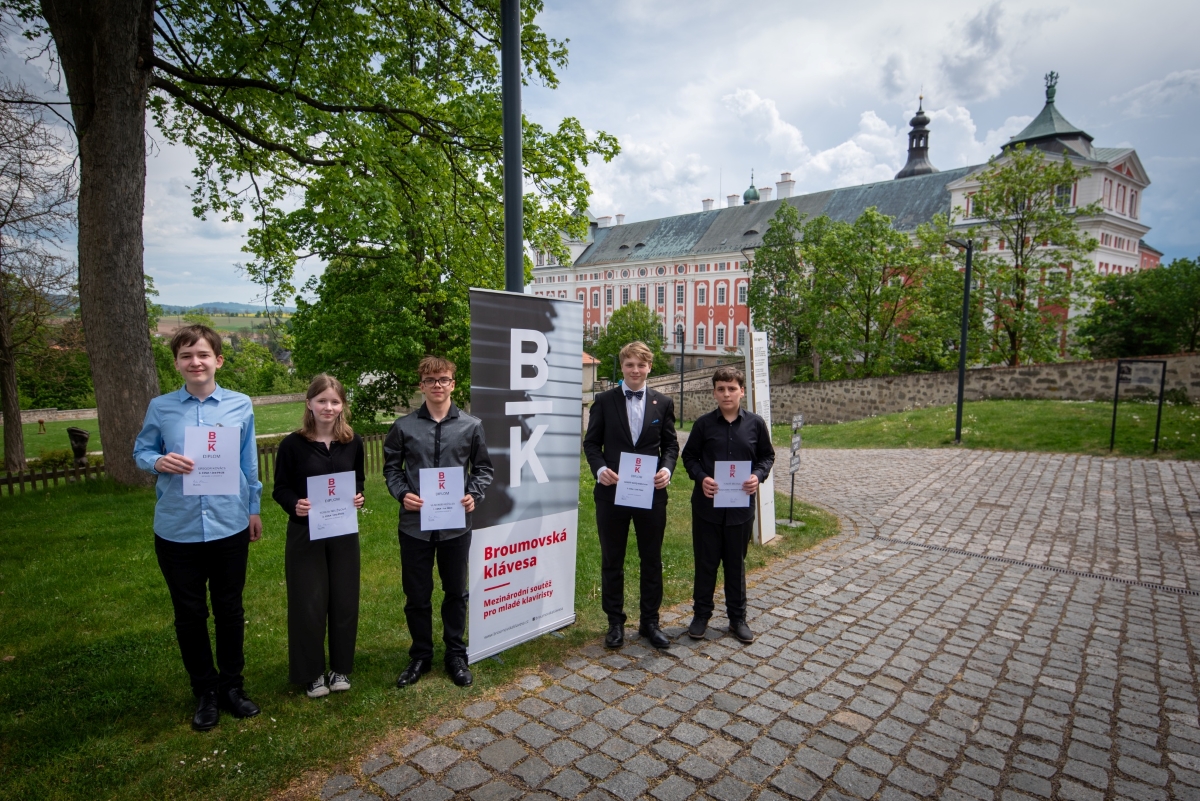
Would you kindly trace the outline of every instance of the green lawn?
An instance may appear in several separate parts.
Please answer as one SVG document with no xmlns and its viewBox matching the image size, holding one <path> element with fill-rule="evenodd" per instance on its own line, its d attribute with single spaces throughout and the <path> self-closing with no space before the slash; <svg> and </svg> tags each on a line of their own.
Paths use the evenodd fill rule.
<svg viewBox="0 0 1200 801">
<path fill-rule="evenodd" d="M 5 547 L 0 552 L 0 799 L 63 799 L 260 798 L 308 771 L 347 765 L 386 733 L 436 715 L 446 716 L 529 667 L 561 659 L 567 650 L 599 635 L 605 627 L 599 600 L 599 550 L 589 481 L 581 492 L 576 601 L 578 622 L 560 639 L 547 635 L 476 665 L 476 686 L 459 691 L 437 670 L 408 692 L 392 687 L 409 643 L 403 620 L 396 535 L 396 506 L 377 475 L 369 480 L 362 522 L 363 538 L 361 623 L 353 691 L 313 702 L 287 683 L 283 552 L 285 516 L 270 500 L 264 504 L 265 539 L 252 546 L 245 602 L 247 613 L 247 690 L 265 711 L 257 718 L 239 722 L 225 716 L 215 731 L 198 735 L 188 728 L 193 704 L 174 640 L 169 599 L 154 556 L 151 530 L 153 491 L 121 489 L 104 480 L 1 499 Z M 690 598 L 692 569 L 688 496 L 692 482 L 675 477 L 664 548 L 666 604 Z M 807 547 L 837 532 L 836 519 L 812 507 L 798 505 L 798 517 L 808 525 L 767 547 L 751 549 L 749 566 L 758 567 L 774 556 Z M 626 588 L 637 588 L 636 547 L 630 547 Z M 636 609 L 636 592 L 629 592 L 626 607 Z M 779 496 L 776 507 L 786 514 L 786 500 Z"/>
<path fill-rule="evenodd" d="M 37 434 L 38 426 L 36 422 L 23 425 L 27 459 L 37 458 L 45 450 L 70 450 L 70 445 L 66 429 L 71 426 L 88 430 L 91 434 L 88 444 L 89 451 L 102 451 L 98 420 L 87 420 L 46 423 L 46 434 Z M 266 405 L 255 407 L 256 434 L 288 433 L 299 427 L 303 411 L 303 402 Z M 4 427 L 0 426 L 0 450 L 3 445 Z"/>
<path fill-rule="evenodd" d="M 964 404 L 963 446 L 980 449 L 1109 455 L 1112 403 L 1021 400 L 989 400 Z M 948 406 L 910 411 L 832 425 L 806 425 L 803 429 L 803 447 L 830 448 L 927 448 L 953 446 L 956 407 Z M 1200 407 L 1164 405 L 1158 456 L 1162 458 L 1200 459 Z M 1151 458 L 1157 409 L 1156 403 L 1125 402 L 1119 403 L 1115 455 Z M 775 425 L 772 436 L 777 446 L 786 446 L 790 440 L 790 426 Z"/>
</svg>

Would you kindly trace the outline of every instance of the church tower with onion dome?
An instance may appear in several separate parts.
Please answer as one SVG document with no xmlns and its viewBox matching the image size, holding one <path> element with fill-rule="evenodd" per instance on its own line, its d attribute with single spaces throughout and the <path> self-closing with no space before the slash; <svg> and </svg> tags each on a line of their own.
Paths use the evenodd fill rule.
<svg viewBox="0 0 1200 801">
<path fill-rule="evenodd" d="M 930 119 L 923 110 L 923 96 L 920 96 L 918 112 L 910 121 L 911 129 L 909 136 L 908 159 L 906 165 L 896 174 L 895 179 L 938 173 L 939 171 L 929 160 L 928 154 L 929 146 L 929 135 L 928 126 Z"/>
</svg>

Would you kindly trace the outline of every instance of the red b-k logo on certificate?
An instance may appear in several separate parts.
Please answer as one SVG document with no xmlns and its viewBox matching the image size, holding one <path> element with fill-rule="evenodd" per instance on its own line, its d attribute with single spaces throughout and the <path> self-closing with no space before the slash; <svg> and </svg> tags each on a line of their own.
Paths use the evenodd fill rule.
<svg viewBox="0 0 1200 801">
<path fill-rule="evenodd" d="M 208 443 L 207 451 L 211 452 L 215 452 L 216 436 L 216 431 L 209 431 L 207 435 Z"/>
<path fill-rule="evenodd" d="M 736 466 L 731 464 L 729 468 L 729 477 L 733 479 L 736 475 Z"/>
<path fill-rule="evenodd" d="M 328 496 L 335 496 L 336 492 L 335 479 L 331 478 L 328 481 Z"/>
<path fill-rule="evenodd" d="M 642 462 L 641 458 L 637 458 L 635 460 L 635 464 L 634 473 L 640 473 L 640 469 Z"/>
<path fill-rule="evenodd" d="M 445 475 L 444 471 L 439 471 L 438 478 L 438 490 L 445 490 Z"/>
</svg>

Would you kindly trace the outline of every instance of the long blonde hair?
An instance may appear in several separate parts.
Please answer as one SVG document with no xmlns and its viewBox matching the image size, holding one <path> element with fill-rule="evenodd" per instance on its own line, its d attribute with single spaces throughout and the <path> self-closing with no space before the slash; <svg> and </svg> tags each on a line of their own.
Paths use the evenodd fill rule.
<svg viewBox="0 0 1200 801">
<path fill-rule="evenodd" d="M 353 440 L 354 432 L 349 423 L 349 410 L 346 393 L 344 386 L 338 379 L 322 372 L 313 378 L 306 393 L 306 401 L 311 400 L 329 389 L 333 389 L 339 397 L 343 405 L 342 411 L 333 423 L 333 438 L 337 441 L 344 444 Z M 314 440 L 317 435 L 317 428 L 315 416 L 306 403 L 301 427 L 298 432 L 310 440 Z"/>
</svg>

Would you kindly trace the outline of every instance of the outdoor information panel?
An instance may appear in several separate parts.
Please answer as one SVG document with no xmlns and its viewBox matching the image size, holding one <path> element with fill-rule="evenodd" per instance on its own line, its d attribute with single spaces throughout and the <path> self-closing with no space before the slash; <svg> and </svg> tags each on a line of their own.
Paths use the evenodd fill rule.
<svg viewBox="0 0 1200 801">
<path fill-rule="evenodd" d="M 471 289 L 471 414 L 481 419 L 495 474 L 484 500 L 474 513 L 469 569 L 470 582 L 468 662 L 474 662 L 573 622 L 579 494 L 583 313 L 578 302 L 487 290 Z"/>
<path fill-rule="evenodd" d="M 746 364 L 747 400 L 749 408 L 764 419 L 769 431 L 772 423 L 769 378 L 768 343 L 766 332 L 752 332 L 746 354 Z M 774 471 L 761 485 L 756 497 L 757 506 L 754 527 L 754 541 L 758 544 L 765 544 L 776 537 L 774 478 Z"/>
</svg>

